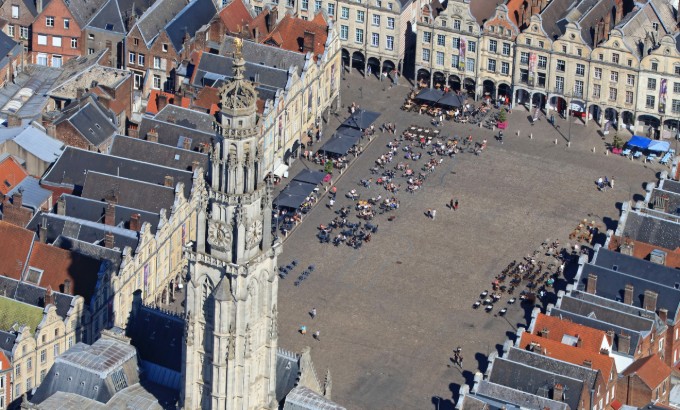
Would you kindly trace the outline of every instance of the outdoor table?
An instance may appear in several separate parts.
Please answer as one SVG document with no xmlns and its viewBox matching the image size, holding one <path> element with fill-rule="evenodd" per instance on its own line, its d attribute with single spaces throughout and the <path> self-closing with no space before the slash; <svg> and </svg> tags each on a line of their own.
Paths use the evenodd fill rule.
<svg viewBox="0 0 680 410">
<path fill-rule="evenodd" d="M 626 149 L 621 152 L 621 155 L 626 156 L 630 155 L 631 151 L 630 149 Z"/>
</svg>

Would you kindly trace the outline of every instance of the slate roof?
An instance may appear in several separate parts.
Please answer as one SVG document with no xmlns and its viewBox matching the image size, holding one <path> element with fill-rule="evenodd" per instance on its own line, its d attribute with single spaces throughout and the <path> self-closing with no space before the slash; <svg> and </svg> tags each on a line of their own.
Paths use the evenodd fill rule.
<svg viewBox="0 0 680 410">
<path fill-rule="evenodd" d="M 187 34 L 193 38 L 197 30 L 201 28 L 203 25 L 208 24 L 217 12 L 213 0 L 192 0 L 164 27 L 175 50 L 179 53 L 183 48 L 184 35 Z"/>
<path fill-rule="evenodd" d="M 190 139 L 190 150 L 199 150 L 203 146 L 207 147 L 211 146 L 213 141 L 216 137 L 215 131 L 209 133 L 186 127 L 147 116 L 143 116 L 138 129 L 140 139 L 144 139 L 149 132 L 154 128 L 158 134 L 158 143 L 175 147 L 184 147 L 184 139 Z"/>
<path fill-rule="evenodd" d="M 14 82 L 7 82 L 0 90 L 0 110 L 5 113 L 13 112 L 23 119 L 29 118 L 32 119 L 40 115 L 47 104 L 49 98 L 47 93 L 53 86 L 58 77 L 64 73 L 63 69 L 34 65 L 28 65 L 22 72 L 17 75 Z M 20 90 L 27 88 L 33 92 L 28 96 Z M 9 129 L 8 132 L 13 132 L 13 129 Z"/>
<path fill-rule="evenodd" d="M 161 209 L 165 209 L 169 213 L 172 209 L 175 199 L 175 188 L 158 185 L 142 181 L 105 174 L 90 170 L 87 174 L 81 195 L 82 197 L 92 199 L 98 201 L 104 201 L 113 192 L 117 195 L 118 204 L 130 208 L 138 209 L 153 213 L 159 213 Z"/>
<path fill-rule="evenodd" d="M 52 191 L 40 187 L 39 180 L 29 176 L 7 193 L 10 197 L 16 193 L 21 192 L 22 194 L 22 205 L 32 209 L 35 211 L 39 210 L 41 205 L 48 201 L 52 195 Z"/>
<path fill-rule="evenodd" d="M 659 14 L 655 11 L 655 7 L 649 2 L 645 2 L 629 13 L 623 19 L 616 27 L 620 29 L 624 33 L 623 40 L 631 51 L 639 58 L 646 56 L 646 50 L 644 50 L 644 40 L 651 31 L 653 24 L 659 24 L 659 38 L 668 33 L 667 28 L 667 22 L 662 21 Z M 670 23 L 673 24 L 674 20 L 672 17 Z"/>
<path fill-rule="evenodd" d="M 298 384 L 299 380 L 300 365 L 299 364 L 299 356 L 292 352 L 279 348 L 276 354 L 276 396 L 277 402 L 281 402 L 290 391 Z"/>
<path fill-rule="evenodd" d="M 99 223 L 104 223 L 104 217 L 107 206 L 106 202 L 99 200 L 71 195 L 64 194 L 60 197 L 64 199 L 65 211 L 65 215 L 71 217 Z M 115 226 L 129 229 L 129 224 L 130 220 L 134 214 L 139 214 L 141 224 L 149 222 L 152 233 L 156 231 L 160 220 L 159 214 L 125 206 L 120 204 L 114 205 L 115 213 Z"/>
<path fill-rule="evenodd" d="M 286 410 L 345 410 L 345 407 L 341 406 L 322 396 L 308 388 L 303 386 L 297 386 L 286 396 L 286 400 L 283 409 Z"/>
<path fill-rule="evenodd" d="M 70 100 L 76 99 L 78 94 L 78 89 L 89 89 L 98 86 L 104 86 L 112 88 L 116 88 L 124 81 L 132 75 L 131 72 L 97 64 L 94 64 L 85 70 L 77 71 L 70 77 L 65 79 L 49 91 L 49 95 L 55 98 Z"/>
<path fill-rule="evenodd" d="M 658 197 L 667 199 L 667 206 L 666 210 L 668 214 L 671 214 L 677 217 L 680 213 L 680 194 L 662 189 L 654 188 L 652 192 L 648 206 L 654 210 L 654 200 Z M 664 212 L 664 209 L 658 209 L 660 212 Z"/>
<path fill-rule="evenodd" d="M 661 360 L 657 354 L 653 354 L 653 355 L 638 359 L 625 369 L 623 373 L 626 377 L 635 373 L 645 384 L 650 389 L 655 389 L 666 379 L 671 375 L 671 369 Z"/>
<path fill-rule="evenodd" d="M 130 337 L 132 345 L 136 347 L 141 359 L 171 370 L 181 373 L 182 369 L 182 349 L 185 321 L 179 317 L 161 312 L 149 307 L 141 306 L 137 317 L 129 321 L 126 331 L 126 336 Z"/>
<path fill-rule="evenodd" d="M 137 20 L 136 25 L 139 29 L 145 43 L 148 48 L 161 31 L 186 5 L 186 0 L 157 0 L 154 4 L 145 11 Z"/>
<path fill-rule="evenodd" d="M 105 4 L 106 0 L 70 0 L 66 3 L 68 8 L 80 27 L 84 28 L 90 20 Z"/>
<path fill-rule="evenodd" d="M 73 393 L 105 404 L 113 397 L 115 393 L 139 382 L 137 359 L 135 347 L 123 342 L 106 337 L 101 338 L 91 345 L 78 343 L 55 359 L 54 364 L 43 381 L 37 389 L 31 401 L 39 404 L 57 392 Z M 111 376 L 115 373 L 117 379 L 123 378 L 122 382 L 114 383 Z"/>
<path fill-rule="evenodd" d="M 497 5 L 506 3 L 504 0 L 486 0 L 482 1 L 476 0 L 478 1 L 470 1 L 470 10 L 472 14 L 480 25 L 481 25 L 494 14 L 496 9 Z"/>
<path fill-rule="evenodd" d="M 609 250 L 605 248 L 601 248 L 596 254 L 591 264 L 620 272 L 624 272 L 629 275 L 637 277 L 668 286 L 673 288 L 677 283 L 680 288 L 680 270 L 650 262 L 646 260 L 633 257 L 622 253 Z"/>
<path fill-rule="evenodd" d="M 511 347 L 505 358 L 512 361 L 524 364 L 528 366 L 544 370 L 553 373 L 584 381 L 586 386 L 590 388 L 595 388 L 597 381 L 597 370 L 579 365 L 556 359 L 543 355 L 534 353 L 523 349 L 519 349 L 515 347 Z"/>
<path fill-rule="evenodd" d="M 270 99 L 274 97 L 276 90 L 284 89 L 288 81 L 288 68 L 294 65 L 284 65 L 285 68 L 277 68 L 276 65 L 260 63 L 258 59 L 250 58 L 244 53 L 244 60 L 246 58 L 245 71 L 244 75 L 246 80 L 258 83 L 256 89 L 258 93 L 258 97 L 262 99 Z M 215 81 L 220 79 L 224 80 L 228 80 L 232 79 L 233 73 L 232 64 L 234 60 L 230 57 L 203 52 L 195 70 L 191 83 L 196 87 L 200 88 L 204 86 L 215 86 Z M 257 45 L 263 48 L 262 51 L 266 54 L 273 53 L 278 49 L 263 45 Z M 285 52 L 300 56 L 302 54 L 290 52 L 283 50 Z M 251 43 L 245 40 L 244 44 Z M 300 69 L 303 65 L 299 65 Z M 244 52 L 246 48 L 244 45 Z"/>
<path fill-rule="evenodd" d="M 161 121 L 171 122 L 175 124 L 183 127 L 200 131 L 207 134 L 215 135 L 216 132 L 213 127 L 215 117 L 208 114 L 175 105 L 167 105 L 157 113 L 154 118 Z"/>
<path fill-rule="evenodd" d="M 55 121 L 57 124 L 63 121 L 67 121 L 89 142 L 96 147 L 106 142 L 115 135 L 117 131 L 117 127 L 112 121 L 110 112 L 103 107 L 99 106 L 99 104 L 94 98 L 90 99 L 88 97 L 88 101 L 81 105 L 74 106 L 73 108 L 68 107 L 64 109 L 62 120 Z"/>
<path fill-rule="evenodd" d="M 125 22 L 121 14 L 117 0 L 108 0 L 93 17 L 88 23 L 88 27 L 91 27 L 109 31 L 111 32 L 118 33 L 123 35 L 127 33 Z"/>
<path fill-rule="evenodd" d="M 0 348 L 10 359 L 12 356 L 12 350 L 17 337 L 16 333 L 0 330 Z"/>
<path fill-rule="evenodd" d="M 489 376 L 488 381 L 494 383 L 499 384 L 528 393 L 548 398 L 555 384 L 558 383 L 564 386 L 564 402 L 572 409 L 578 409 L 582 393 L 585 386 L 583 381 L 560 375 L 501 358 L 496 358 L 493 363 L 493 367 Z"/>
<path fill-rule="evenodd" d="M 5 57 L 11 54 L 15 54 L 17 47 L 21 47 L 21 45 L 15 41 L 10 37 L 6 34 L 0 30 L 0 57 L 5 60 Z M 8 60 L 5 61 L 2 61 L 2 65 L 1 63 L 0 66 L 5 66 L 10 61 Z"/>
<path fill-rule="evenodd" d="M 21 183 L 28 175 L 24 168 L 11 156 L 8 156 L 0 162 L 0 193 L 5 195 Z"/>
<path fill-rule="evenodd" d="M 102 270 L 116 275 L 122 261 L 122 253 L 116 250 L 107 248 L 89 243 L 61 236 L 54 241 L 53 246 L 68 250 L 72 252 L 80 254 L 102 261 Z"/>
<path fill-rule="evenodd" d="M 184 183 L 184 194 L 186 199 L 190 197 L 193 180 L 193 173 L 139 161 L 94 152 L 71 147 L 67 147 L 59 159 L 45 175 L 42 180 L 43 185 L 67 187 L 74 187 L 77 194 L 81 191 L 85 182 L 87 171 L 93 171 L 141 181 L 163 186 L 166 176 L 173 176 L 175 186 L 179 182 Z"/>
<path fill-rule="evenodd" d="M 207 154 L 175 147 L 168 145 L 152 142 L 140 139 L 117 135 L 113 141 L 110 150 L 111 155 L 148 162 L 181 170 L 192 170 L 193 164 L 195 160 L 204 171 L 208 170 L 208 166 L 209 158 Z"/>
<path fill-rule="evenodd" d="M 622 302 L 624 293 L 625 286 L 629 284 L 633 285 L 634 290 L 633 305 L 637 307 L 643 307 L 643 298 L 645 290 L 650 290 L 658 293 L 657 304 L 657 308 L 664 308 L 668 310 L 668 319 L 674 322 L 676 319 L 676 314 L 680 301 L 680 290 L 675 289 L 661 284 L 657 282 L 637 277 L 626 273 L 615 271 L 586 263 L 583 270 L 585 278 L 591 273 L 598 275 L 596 294 L 601 297 L 615 301 Z M 579 291 L 585 289 L 587 279 L 582 279 L 578 286 Z"/>
<path fill-rule="evenodd" d="M 114 247 L 122 249 L 127 246 L 136 249 L 138 242 L 138 233 L 134 231 L 79 219 L 71 217 L 48 213 L 38 212 L 31 220 L 26 228 L 37 233 L 41 224 L 45 221 L 47 228 L 47 242 L 51 243 L 61 236 L 80 240 L 84 242 L 95 244 L 104 245 L 105 234 L 110 231 L 114 236 Z"/>
<path fill-rule="evenodd" d="M 669 191 L 678 194 L 680 194 L 680 182 L 668 179 L 666 179 L 661 186 L 665 191 Z"/>
<path fill-rule="evenodd" d="M 567 22 L 567 15 L 575 9 L 577 4 L 579 5 L 588 4 L 594 4 L 597 0 L 567 0 L 565 1 L 551 1 L 540 14 L 542 21 L 542 26 L 545 32 L 551 40 L 553 40 L 564 34 Z"/>
<path fill-rule="evenodd" d="M 0 276 L 0 296 L 4 296 L 11 299 L 41 308 L 45 308 L 44 300 L 46 289 L 26 282 L 22 282 L 15 279 L 4 276 Z M 61 318 L 65 318 L 70 310 L 72 302 L 75 296 L 62 293 L 57 289 L 53 289 L 53 295 L 55 300 L 56 312 Z M 4 341 L 0 338 L 0 344 Z"/>
<path fill-rule="evenodd" d="M 164 408 L 158 401 L 155 392 L 148 389 L 149 385 L 147 382 L 143 385 L 138 383 L 127 388 L 117 393 L 105 404 L 77 394 L 58 391 L 36 407 L 40 410 L 126 410 L 130 409 L 141 410 L 160 410 Z"/>
<path fill-rule="evenodd" d="M 16 144 L 28 152 L 37 157 L 41 160 L 46 162 L 51 163 L 57 160 L 63 151 L 65 145 L 60 141 L 48 136 L 44 131 L 31 125 L 27 127 L 16 136 L 13 140 Z"/>
<path fill-rule="evenodd" d="M 564 402 L 552 400 L 548 398 L 515 389 L 502 385 L 490 382 L 486 380 L 481 380 L 477 387 L 476 395 L 486 398 L 486 401 L 495 406 L 490 408 L 500 409 L 505 408 L 504 403 L 510 403 L 515 405 L 520 408 L 536 409 L 563 410 L 569 410 L 568 404 Z M 464 410 L 468 410 L 466 406 Z"/>
<path fill-rule="evenodd" d="M 672 221 L 648 214 L 644 214 L 632 211 L 628 212 L 623 231 L 622 237 L 672 250 L 677 250 L 680 246 L 680 223 Z"/>
<path fill-rule="evenodd" d="M 34 237 L 34 233 L 17 226 L 16 226 L 0 220 L 0 238 L 2 238 L 2 246 L 0 246 L 0 275 L 19 278 L 24 270 L 28 261 L 28 258 L 33 245 Z"/>
<path fill-rule="evenodd" d="M 623 326 L 634 331 L 649 332 L 654 328 L 654 319 L 625 312 L 621 310 L 599 305 L 595 303 L 577 298 L 571 295 L 566 295 L 561 298 L 560 310 L 570 312 L 615 325 Z"/>
</svg>

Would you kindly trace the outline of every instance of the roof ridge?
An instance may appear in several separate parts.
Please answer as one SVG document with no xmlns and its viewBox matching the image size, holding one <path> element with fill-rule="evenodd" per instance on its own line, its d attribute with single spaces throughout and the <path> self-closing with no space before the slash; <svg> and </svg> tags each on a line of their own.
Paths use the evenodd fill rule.
<svg viewBox="0 0 680 410">
<path fill-rule="evenodd" d="M 168 124 L 185 129 L 190 130 L 193 132 L 199 132 L 203 134 L 211 136 L 215 136 L 211 133 L 198 129 L 191 128 L 175 123 L 168 122 L 167 120 L 156 119 L 155 116 L 149 116 L 145 114 L 144 113 L 143 118 L 145 117 L 149 120 L 158 122 L 159 123 Z"/>
<path fill-rule="evenodd" d="M 208 154 L 198 151 L 182 148 L 184 147 L 178 147 L 160 143 L 155 141 L 151 141 L 139 138 L 135 138 L 120 134 L 116 134 L 114 137 L 114 140 L 120 137 L 129 140 L 137 142 L 144 143 L 153 144 L 169 148 L 170 149 L 193 153 L 199 155 L 208 156 Z"/>
<path fill-rule="evenodd" d="M 146 184 L 151 186 L 169 189 L 173 191 L 174 193 L 175 188 L 149 182 L 120 176 L 110 174 L 98 171 L 91 170 L 86 172 L 88 173 L 86 174 L 96 174 L 124 180 L 132 181 L 137 183 Z M 86 175 L 86 179 L 87 181 L 87 177 Z"/>
<path fill-rule="evenodd" d="M 62 215 L 51 213 L 45 213 L 44 216 L 64 221 L 68 221 L 73 222 L 82 226 L 86 226 L 103 231 L 107 231 L 112 233 L 116 233 L 122 236 L 125 236 L 132 239 L 137 239 L 137 231 L 134 231 L 116 226 L 107 225 L 78 218 Z"/>
<path fill-rule="evenodd" d="M 510 363 L 524 367 L 525 367 L 541 372 L 555 375 L 572 380 L 583 383 L 584 381 L 579 379 L 568 376 L 567 376 L 550 371 L 534 367 L 520 362 L 516 362 L 502 357 L 497 357 L 496 360 L 501 360 L 505 362 Z"/>
<path fill-rule="evenodd" d="M 139 212 L 148 214 L 152 216 L 156 216 L 159 214 L 148 211 L 136 208 L 125 206 L 118 203 L 113 205 L 114 207 L 127 209 Z M 78 196 L 70 194 L 62 194 L 62 196 L 67 196 L 72 198 L 76 198 L 79 200 L 101 204 L 103 204 L 102 201 L 95 200 L 95 199 Z M 97 173 L 96 171 L 92 171 L 93 173 Z M 88 242 L 83 242 L 86 243 Z"/>
<path fill-rule="evenodd" d="M 161 165 L 139 160 L 132 159 L 124 157 L 108 154 L 91 151 L 77 147 L 73 146 L 68 146 L 67 150 L 68 149 L 78 150 L 91 155 L 100 155 L 108 157 L 117 158 L 126 161 L 130 161 L 134 162 L 148 165 L 172 170 L 174 172 L 189 174 L 193 176 L 193 172 L 178 169 L 167 166 Z M 89 172 L 96 172 L 94 171 L 88 171 Z M 47 175 L 43 176 L 44 179 Z"/>
</svg>

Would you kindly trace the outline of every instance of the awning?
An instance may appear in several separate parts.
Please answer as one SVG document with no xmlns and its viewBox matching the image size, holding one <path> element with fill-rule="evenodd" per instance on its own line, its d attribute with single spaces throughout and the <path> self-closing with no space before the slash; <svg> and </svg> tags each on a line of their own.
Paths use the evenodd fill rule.
<svg viewBox="0 0 680 410">
<path fill-rule="evenodd" d="M 320 152 L 321 151 L 332 154 L 341 155 L 346 155 L 350 148 L 358 143 L 359 138 L 344 135 L 340 134 L 341 135 L 336 134 L 320 148 Z"/>
<path fill-rule="evenodd" d="M 295 195 L 289 194 L 282 191 L 273 202 L 274 206 L 280 208 L 287 208 L 296 209 L 300 207 L 305 200 L 307 196 Z"/>
<path fill-rule="evenodd" d="M 441 90 L 429 88 L 424 88 L 426 89 L 421 90 L 416 97 L 417 100 L 426 101 L 426 102 L 435 103 L 442 98 L 444 94 Z"/>
<path fill-rule="evenodd" d="M 346 126 L 342 125 L 336 129 L 335 134 L 339 134 L 347 136 L 356 138 L 360 138 L 363 134 L 363 132 L 359 129 Z"/>
<path fill-rule="evenodd" d="M 667 152 L 670 148 L 670 144 L 668 141 L 652 140 L 649 145 L 647 149 L 650 151 L 659 152 Z"/>
<path fill-rule="evenodd" d="M 465 103 L 466 99 L 464 95 L 459 95 L 454 92 L 449 92 L 444 95 L 441 99 L 437 101 L 437 104 L 443 105 L 451 107 L 462 107 Z"/>
<path fill-rule="evenodd" d="M 279 177 L 283 177 L 287 172 L 289 168 L 289 166 L 284 163 L 282 163 L 276 167 L 273 172 L 273 174 Z"/>
<path fill-rule="evenodd" d="M 327 173 L 319 171 L 315 171 L 304 169 L 293 178 L 293 181 L 305 182 L 317 185 L 322 182 Z"/>
<path fill-rule="evenodd" d="M 651 139 L 645 137 L 639 136 L 634 135 L 627 143 L 628 146 L 632 148 L 647 149 L 652 141 Z"/>
<path fill-rule="evenodd" d="M 296 181 L 291 181 L 287 187 L 282 191 L 293 195 L 301 195 L 306 197 L 310 195 L 314 190 L 316 188 L 316 184 L 312 184 L 304 182 Z"/>
<path fill-rule="evenodd" d="M 343 122 L 343 126 L 359 129 L 365 129 L 370 127 L 373 123 L 380 115 L 380 113 L 360 109 L 358 110 Z"/>
</svg>

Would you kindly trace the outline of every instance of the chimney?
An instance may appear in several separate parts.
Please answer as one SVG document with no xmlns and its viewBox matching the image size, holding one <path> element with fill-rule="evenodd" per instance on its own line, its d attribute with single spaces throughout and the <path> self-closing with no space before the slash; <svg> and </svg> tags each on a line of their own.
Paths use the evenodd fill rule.
<svg viewBox="0 0 680 410">
<path fill-rule="evenodd" d="M 47 306 L 51 304 L 54 305 L 55 303 L 55 298 L 52 289 L 50 285 L 49 284 L 45 291 L 44 300 L 44 306 Z"/>
<path fill-rule="evenodd" d="M 644 302 L 644 309 L 650 311 L 655 312 L 657 307 L 657 301 L 658 295 L 656 292 L 649 290 L 645 290 L 643 304 Z"/>
<path fill-rule="evenodd" d="M 64 293 L 67 294 L 72 294 L 72 289 L 71 291 L 72 286 L 71 281 L 70 279 L 65 279 L 64 282 Z"/>
<path fill-rule="evenodd" d="M 614 330 L 611 329 L 606 332 L 606 333 L 608 337 L 612 343 L 614 342 L 615 334 Z"/>
<path fill-rule="evenodd" d="M 66 212 L 66 209 L 65 198 L 62 196 L 61 195 L 57 201 L 57 214 L 60 215 L 65 216 Z"/>
<path fill-rule="evenodd" d="M 114 247 L 115 239 L 115 238 L 112 232 L 106 232 L 105 237 L 105 247 L 111 249 Z"/>
<path fill-rule="evenodd" d="M 582 339 L 577 335 L 576 334 L 577 342 L 576 340 L 576 344 L 575 346 L 580 348 L 582 345 Z"/>
<path fill-rule="evenodd" d="M 36 0 L 36 9 L 38 14 L 42 12 L 43 10 L 43 0 Z"/>
<path fill-rule="evenodd" d="M 260 33 L 259 32 L 259 28 L 257 27 L 256 26 L 253 30 L 253 35 L 256 43 L 259 43 L 259 37 Z"/>
<path fill-rule="evenodd" d="M 199 168 L 199 161 L 193 161 L 192 164 L 192 169 L 190 170 L 195 171 Z"/>
<path fill-rule="evenodd" d="M 78 100 L 80 100 L 83 96 L 85 94 L 85 90 L 84 88 L 78 87 L 76 90 L 76 95 Z"/>
<path fill-rule="evenodd" d="M 163 92 L 159 92 L 159 94 L 157 100 L 157 111 L 161 112 L 160 111 L 168 104 L 168 97 Z"/>
<path fill-rule="evenodd" d="M 564 395 L 564 388 L 562 384 L 556 383 L 554 386 L 552 400 L 559 401 L 563 401 Z"/>
<path fill-rule="evenodd" d="M 548 338 L 549 336 L 549 329 L 547 328 L 543 328 L 541 331 L 541 337 Z"/>
<path fill-rule="evenodd" d="M 585 360 L 584 359 L 583 366 L 588 368 L 592 368 L 592 364 L 591 360 Z"/>
<path fill-rule="evenodd" d="M 127 135 L 133 138 L 139 138 L 139 133 L 138 129 L 136 125 L 132 125 L 127 128 Z"/>
<path fill-rule="evenodd" d="M 18 127 L 22 125 L 22 121 L 20 117 L 16 114 L 10 112 L 7 116 L 7 128 L 9 128 Z"/>
<path fill-rule="evenodd" d="M 586 292 L 590 294 L 594 294 L 596 293 L 597 285 L 597 275 L 592 273 L 591 272 L 588 276 L 587 284 L 586 288 Z"/>
<path fill-rule="evenodd" d="M 147 141 L 152 142 L 158 142 L 158 133 L 156 128 L 152 128 L 147 132 L 146 137 Z"/>
<path fill-rule="evenodd" d="M 134 213 L 136 214 L 132 214 L 129 223 L 129 229 L 135 231 L 140 231 L 141 227 L 141 224 L 140 219 L 141 215 L 138 213 Z"/>
<path fill-rule="evenodd" d="M 48 231 L 47 224 L 47 218 L 43 217 L 42 222 L 42 224 L 40 224 L 39 231 L 39 240 L 42 244 L 47 242 L 47 229 Z"/>
<path fill-rule="evenodd" d="M 275 6 L 270 12 L 272 21 L 272 26 L 276 26 L 278 22 L 278 10 Z"/>
<path fill-rule="evenodd" d="M 627 284 L 625 285 L 624 294 L 624 299 L 623 303 L 628 305 L 632 305 L 633 301 L 633 295 L 634 289 L 632 284 Z"/>
<path fill-rule="evenodd" d="M 623 18 L 623 10 L 624 6 L 623 4 L 623 0 L 616 0 L 616 8 L 615 21 L 615 25 L 617 25 Z"/>
<path fill-rule="evenodd" d="M 113 226 L 115 225 L 115 204 L 111 202 L 107 201 L 107 203 L 105 213 L 104 222 L 106 225 Z"/>
<path fill-rule="evenodd" d="M 667 322 L 668 316 L 668 310 L 664 308 L 660 308 L 658 312 L 659 319 L 665 324 Z"/>
<path fill-rule="evenodd" d="M 172 176 L 166 175 L 165 178 L 164 182 L 164 186 L 169 187 L 173 187 L 174 185 L 174 179 Z"/>
<path fill-rule="evenodd" d="M 621 353 L 628 354 L 629 354 L 630 349 L 631 337 L 630 335 L 623 334 L 619 334 L 618 337 L 618 347 L 617 351 Z"/>
<path fill-rule="evenodd" d="M 626 239 L 619 247 L 619 252 L 622 254 L 630 256 L 634 256 L 634 242 L 628 239 Z"/>
<path fill-rule="evenodd" d="M 315 33 L 308 31 L 304 31 L 303 44 L 303 53 L 313 52 L 314 50 L 315 38 Z"/>
<path fill-rule="evenodd" d="M 174 124 L 176 123 L 176 117 L 174 115 L 170 115 L 166 118 L 166 122 Z"/>
<path fill-rule="evenodd" d="M 191 144 L 192 140 L 188 138 L 185 137 L 182 142 L 183 149 L 187 150 L 191 150 Z"/>
<path fill-rule="evenodd" d="M 22 190 L 20 190 L 13 194 L 12 199 L 13 205 L 16 207 L 21 207 L 23 203 L 23 195 L 21 191 Z"/>
</svg>

